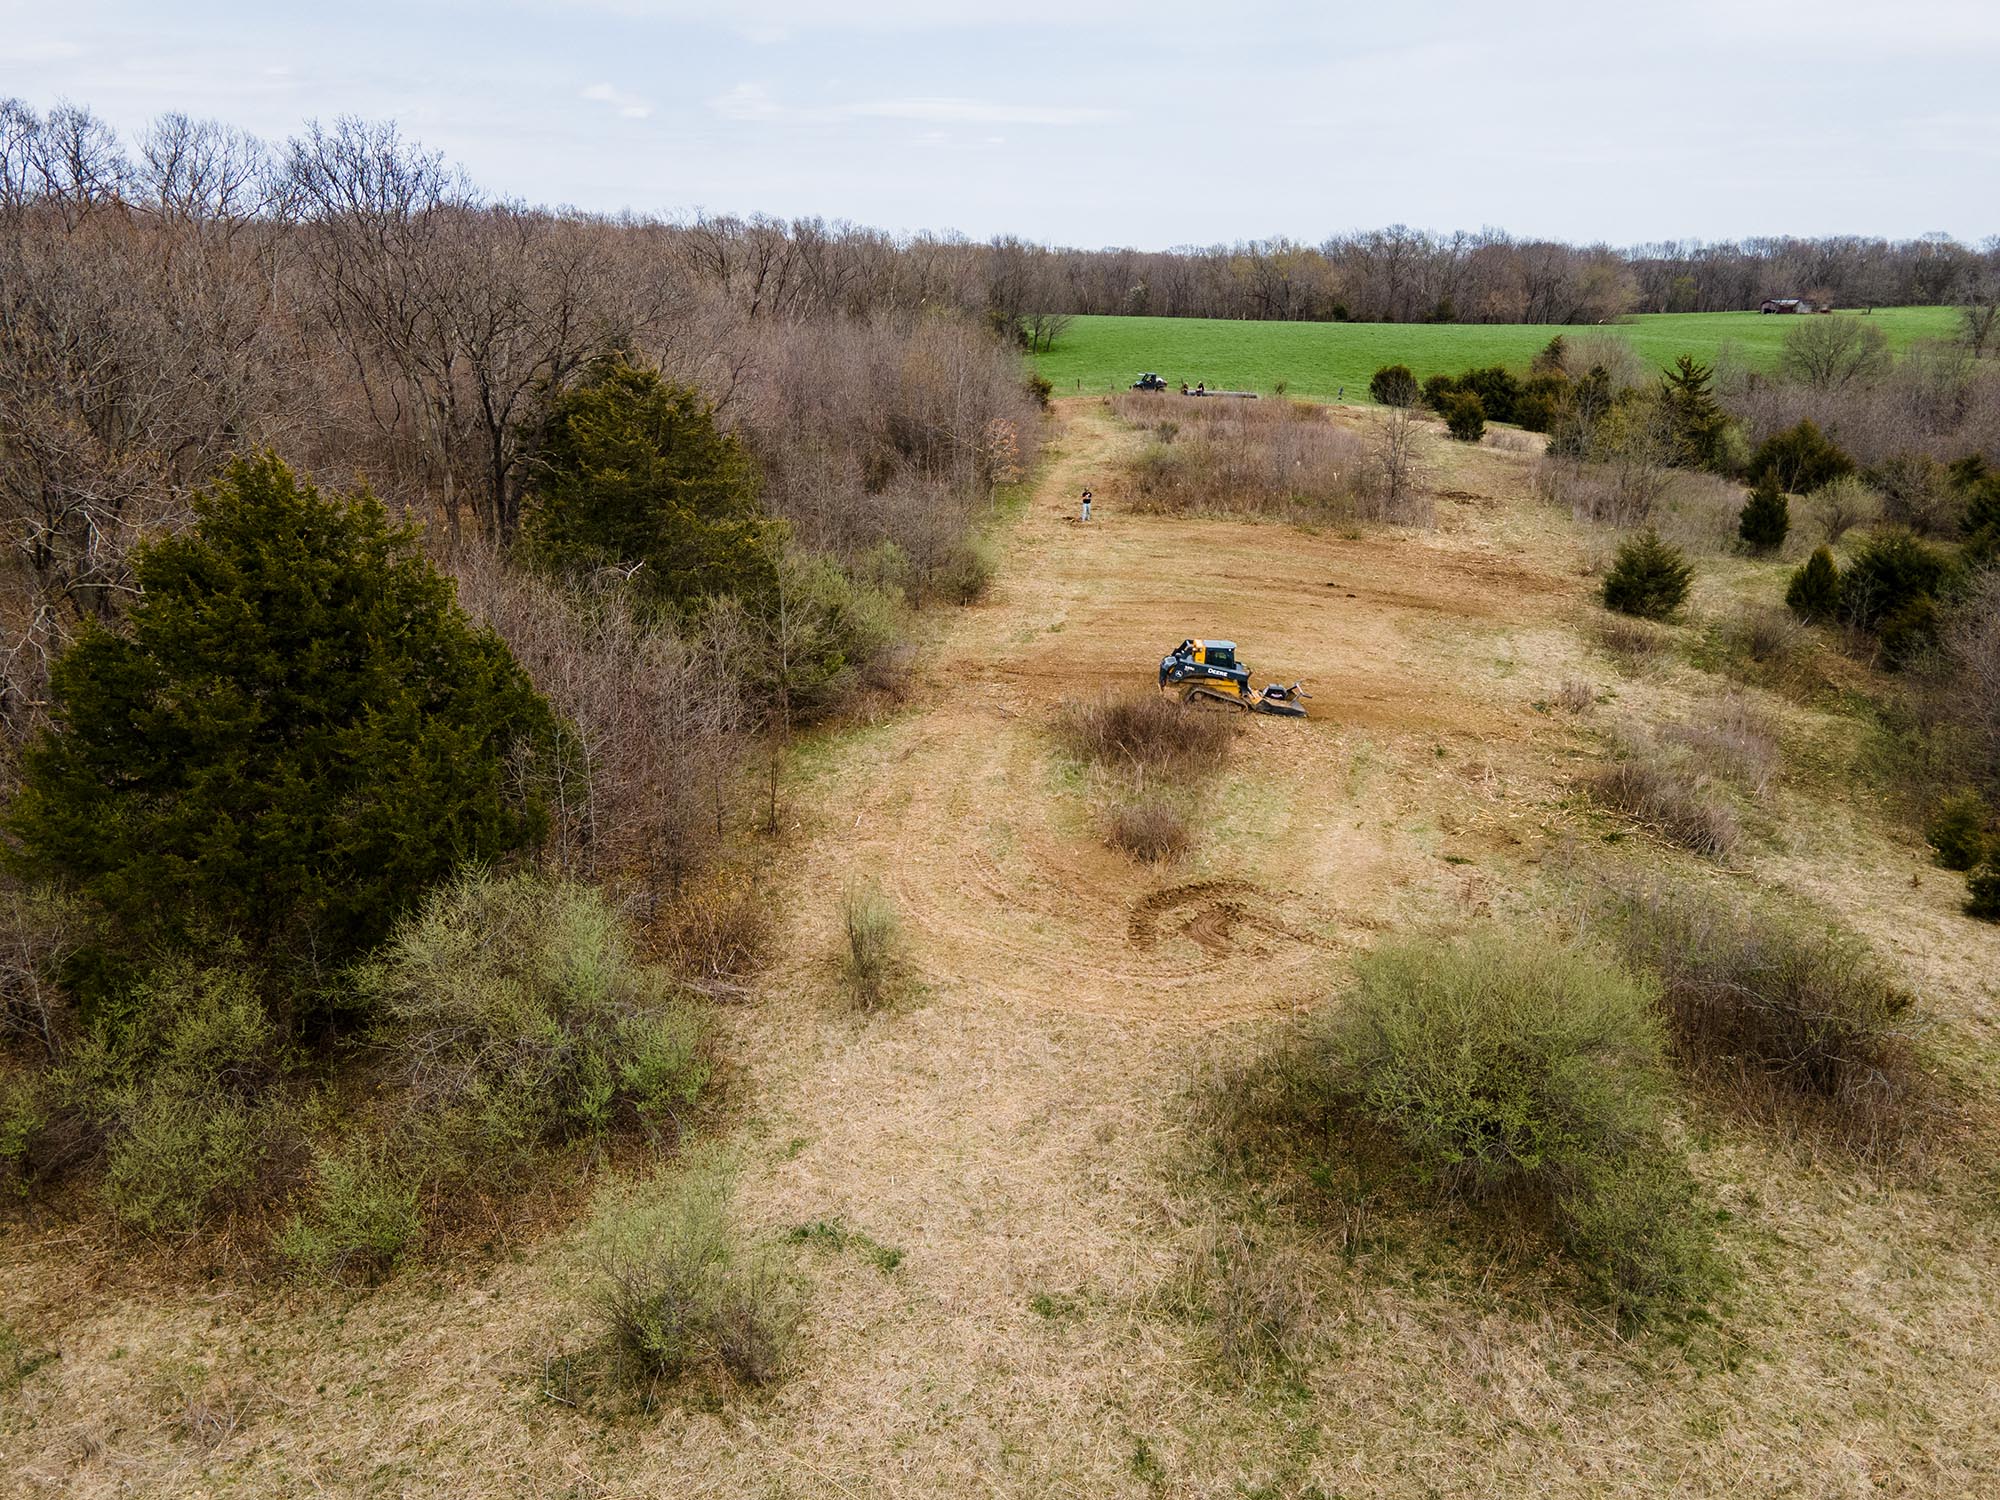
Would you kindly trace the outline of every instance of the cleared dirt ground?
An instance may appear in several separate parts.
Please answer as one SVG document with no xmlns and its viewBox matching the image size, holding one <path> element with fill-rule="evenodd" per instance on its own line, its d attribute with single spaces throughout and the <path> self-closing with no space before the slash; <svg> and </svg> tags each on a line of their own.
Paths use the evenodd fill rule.
<svg viewBox="0 0 2000 1500">
<path fill-rule="evenodd" d="M 893 1271 L 848 1252 L 797 1250 L 814 1292 L 793 1378 L 770 1396 L 613 1422 L 546 1399 L 541 1362 L 584 1338 L 578 1236 L 561 1231 L 493 1266 L 409 1272 L 374 1293 L 283 1292 L 231 1284 L 155 1296 L 50 1237 L 15 1234 L 0 1256 L 0 1317 L 61 1355 L 0 1396 L 0 1488 L 23 1494 L 1077 1495 L 1847 1495 L 2000 1493 L 2000 1284 L 1993 1175 L 1976 1164 L 1921 1182 L 1815 1163 L 1766 1133 L 1696 1116 L 1696 1167 L 1734 1217 L 1726 1234 L 1747 1275 L 1725 1338 L 1627 1341 L 1510 1271 L 1393 1244 L 1351 1259 L 1308 1240 L 1293 1247 L 1309 1315 L 1308 1354 L 1280 1375 L 1232 1376 L 1176 1301 L 1193 1257 L 1234 1222 L 1188 1173 L 1190 1100 L 1216 1062 L 1247 1053 L 1285 1016 L 1337 995 L 1348 958 L 1392 929 L 1516 911 L 1540 863 L 1608 828 L 1574 793 L 1575 775 L 1603 753 L 1594 729 L 1540 707 L 1569 676 L 1603 685 L 1614 712 L 1670 713 L 1713 688 L 1685 667 L 1627 678 L 1585 645 L 1593 542 L 1527 497 L 1527 454 L 1486 448 L 1450 454 L 1435 532 L 1335 531 L 1130 515 L 1116 473 L 1133 436 L 1085 401 L 1067 404 L 1044 481 L 1006 530 L 1006 563 L 988 601 L 952 616 L 926 645 L 907 709 L 805 746 L 789 791 L 785 958 L 722 1021 L 736 1076 L 723 1148 L 739 1166 L 739 1216 L 755 1236 L 831 1219 L 905 1253 Z M 1186 635 L 1232 636 L 1262 681 L 1305 679 L 1313 718 L 1246 722 L 1192 856 L 1162 872 L 1107 850 L 1094 821 L 1098 789 L 1052 750 L 1048 723 L 1064 696 L 1151 687 L 1157 658 Z M 1733 880 L 1781 883 L 1838 903 L 1920 982 L 1947 1051 L 1992 1081 L 2000 942 L 1954 913 L 1955 887 L 1870 810 L 1831 809 L 1783 786 Z M 924 992 L 899 1010 L 860 1018 L 834 999 L 830 956 L 844 890 L 876 881 L 899 907 Z M 1085 483 L 1100 502 L 1088 527 L 1073 519 Z M 1774 702 L 1801 735 L 1838 736 Z"/>
</svg>

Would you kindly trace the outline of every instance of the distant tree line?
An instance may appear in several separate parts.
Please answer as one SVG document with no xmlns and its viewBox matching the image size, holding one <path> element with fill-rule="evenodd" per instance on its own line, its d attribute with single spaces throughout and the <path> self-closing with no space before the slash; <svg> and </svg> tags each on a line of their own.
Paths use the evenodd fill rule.
<svg viewBox="0 0 2000 1500">
<path fill-rule="evenodd" d="M 1401 225 L 1335 236 L 1315 245 L 1282 238 L 1158 251 L 1048 247 L 1006 235 L 982 243 L 951 235 L 895 236 L 846 224 L 764 218 L 705 218 L 650 229 L 662 245 L 756 316 L 810 309 L 954 307 L 982 317 L 1031 347 L 1061 331 L 1048 322 L 1077 314 L 1146 315 L 1263 320 L 1579 324 L 1636 312 L 1706 312 L 1754 309 L 1768 296 L 1797 296 L 1839 307 L 1952 304 L 1991 309 L 2000 284 L 2000 242 L 1973 247 L 1939 234 L 1903 241 L 1849 237 L 1664 242 L 1628 248 L 1515 238 L 1498 230 L 1437 234 Z"/>
<path fill-rule="evenodd" d="M 953 236 L 892 237 L 873 230 L 806 220 L 713 218 L 660 228 L 661 237 L 752 311 L 773 312 L 792 306 L 903 307 L 950 305 L 976 314 L 1032 346 L 1051 336 L 1045 320 L 1079 314 L 1124 314 L 1264 320 L 1587 324 L 1634 312 L 1706 312 L 1755 309 L 1767 296 L 1795 296 L 1838 307 L 1953 304 L 1991 310 L 2000 281 L 2000 242 L 1969 246 L 1939 234 L 1906 241 L 1845 237 L 1666 242 L 1629 248 L 1517 239 L 1497 230 L 1440 235 L 1403 226 L 1339 235 L 1313 246 L 1283 238 L 1159 251 L 1046 247 L 1007 236 L 980 243 Z"/>
</svg>

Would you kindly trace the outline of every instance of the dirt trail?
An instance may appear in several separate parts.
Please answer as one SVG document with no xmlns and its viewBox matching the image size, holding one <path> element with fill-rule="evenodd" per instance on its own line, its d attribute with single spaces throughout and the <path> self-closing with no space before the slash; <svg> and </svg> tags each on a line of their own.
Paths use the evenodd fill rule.
<svg viewBox="0 0 2000 1500">
<path fill-rule="evenodd" d="M 1490 644 L 1495 659 L 1533 649 L 1576 589 L 1484 541 L 1379 532 L 1339 537 L 1224 521 L 1136 517 L 1126 509 L 1115 466 L 1136 437 L 1084 403 L 1068 409 L 1059 451 L 1009 539 L 1008 560 L 987 601 L 958 615 L 926 657 L 916 695 L 923 705 L 844 753 L 803 800 L 824 820 L 801 858 L 807 888 L 834 889 L 855 876 L 880 881 L 901 907 L 927 971 L 959 998 L 1195 1024 L 1284 1009 L 1324 986 L 1327 956 L 1383 926 L 1406 888 L 1446 873 L 1430 831 L 1396 827 L 1408 807 L 1374 775 L 1388 758 L 1410 758 L 1462 808 L 1461 831 L 1509 837 L 1491 790 L 1495 761 L 1530 734 L 1529 683 L 1499 684 L 1462 654 Z M 1304 678 L 1314 696 L 1310 721 L 1246 721 L 1234 762 L 1209 795 L 1216 818 L 1187 867 L 1156 873 L 1105 847 L 1091 828 L 1087 797 L 1048 747 L 1048 724 L 1063 697 L 1153 688 L 1158 656 L 1187 635 L 1233 636 L 1262 680 Z M 1186 890 L 1174 921 L 1140 922 L 1149 902 Z M 1100 497 L 1092 523 L 1078 521 L 1074 497 L 1088 483 Z M 807 950 L 819 939 L 809 898 L 801 902 Z M 1439 652 L 1441 626 L 1455 651 Z"/>
<path fill-rule="evenodd" d="M 1407 903 L 1477 906 L 1483 890 L 1472 856 L 1544 837 L 1535 825 L 1561 777 L 1530 739 L 1542 660 L 1572 649 L 1560 620 L 1577 590 L 1486 533 L 1306 535 L 1293 528 L 1132 516 L 1116 475 L 1134 437 L 1093 404 L 1072 404 L 1035 499 L 1009 527 L 1005 565 L 988 600 L 955 616 L 925 655 L 915 710 L 827 747 L 793 800 L 808 828 L 792 864 L 788 960 L 732 1022 L 749 1089 L 742 1210 L 765 1230 L 836 1218 L 907 1252 L 894 1287 L 855 1267 L 831 1266 L 807 1371 L 725 1466 L 735 1482 L 776 1482 L 787 1456 L 764 1445 L 780 1429 L 837 1489 L 900 1494 L 1108 1494 L 1130 1489 L 1134 1443 L 1167 1427 L 1217 1438 L 1174 1493 L 1222 1492 L 1263 1463 L 1234 1400 L 1188 1383 L 1188 1331 L 1152 1306 L 1187 1251 L 1165 1174 L 1183 1136 L 1181 1091 L 1216 1026 L 1280 1015 L 1324 997 L 1350 951 L 1373 941 Z M 1106 848 L 1091 813 L 1091 787 L 1052 750 L 1048 725 L 1065 695 L 1154 687 L 1158 655 L 1187 635 L 1232 635 L 1262 679 L 1303 677 L 1316 695 L 1310 721 L 1248 720 L 1191 859 L 1156 871 Z M 842 1017 L 829 976 L 840 894 L 852 880 L 877 881 L 895 900 L 927 992 L 915 1005 L 877 1018 Z M 715 1476 L 714 1461 L 681 1448 L 671 1466 Z M 1099 496 L 1090 525 L 1072 519 L 1085 483 Z"/>
</svg>

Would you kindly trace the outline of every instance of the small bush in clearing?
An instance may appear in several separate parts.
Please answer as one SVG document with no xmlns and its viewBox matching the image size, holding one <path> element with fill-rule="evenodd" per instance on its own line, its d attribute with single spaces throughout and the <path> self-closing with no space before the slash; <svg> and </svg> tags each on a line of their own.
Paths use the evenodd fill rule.
<svg viewBox="0 0 2000 1500">
<path fill-rule="evenodd" d="M 706 1167 L 601 1200 L 595 1227 L 596 1282 L 593 1303 L 619 1372 L 628 1383 L 645 1387 L 686 1382 L 756 1388 L 777 1381 L 800 1317 L 795 1285 L 765 1256 L 744 1250 L 726 1222 L 730 1182 L 718 1168 Z"/>
<path fill-rule="evenodd" d="M 1990 859 L 1969 873 L 1967 883 L 1967 899 L 1963 908 L 1968 915 L 1987 921 L 2000 921 L 2000 859 Z"/>
<path fill-rule="evenodd" d="M 357 988 L 378 1010 L 377 1040 L 386 1070 L 405 1088 L 406 1135 L 431 1155 L 424 1172 L 489 1176 L 519 1165 L 542 1145 L 577 1136 L 600 1134 L 623 1120 L 672 1135 L 708 1081 L 704 1017 L 660 969 L 638 960 L 621 917 L 590 887 L 471 871 L 434 892 L 357 977 Z"/>
<path fill-rule="evenodd" d="M 1059 712 L 1056 725 L 1059 741 L 1077 759 L 1113 767 L 1184 776 L 1219 766 L 1226 758 L 1237 728 L 1226 713 L 1201 709 L 1156 693 L 1067 703 Z"/>
<path fill-rule="evenodd" d="M 1629 746 L 1619 759 L 1596 775 L 1589 784 L 1593 793 L 1604 805 L 1656 830 L 1670 841 L 1706 857 L 1722 860 L 1736 847 L 1741 832 L 1735 814 L 1710 786 L 1648 745 Z"/>
<path fill-rule="evenodd" d="M 925 588 L 920 591 L 943 602 L 960 605 L 972 604 L 985 595 L 997 567 L 997 556 L 994 546 L 982 536 L 970 536 L 945 549 L 936 566 L 922 580 Z"/>
<path fill-rule="evenodd" d="M 878 888 L 858 886 L 847 891 L 842 905 L 842 944 L 838 958 L 842 983 L 850 1000 L 862 1011 L 879 1010 L 893 1002 L 907 983 L 907 966 L 902 949 L 900 920 L 892 903 Z"/>
<path fill-rule="evenodd" d="M 1369 388 L 1371 399 L 1383 405 L 1408 408 L 1416 403 L 1421 393 L 1418 381 L 1408 366 L 1398 364 L 1379 367 L 1371 378 Z"/>
<path fill-rule="evenodd" d="M 1294 1365 L 1304 1352 L 1318 1309 L 1313 1269 L 1296 1249 L 1273 1239 L 1255 1238 L 1237 1224 L 1205 1233 L 1185 1259 L 1167 1293 L 1169 1307 L 1209 1328 L 1220 1363 L 1236 1379 L 1253 1379 L 1264 1371 Z"/>
<path fill-rule="evenodd" d="M 1595 882 L 1611 928 L 1631 963 L 1659 977 L 1662 1007 L 1676 1051 L 1688 1063 L 1708 1072 L 1827 1101 L 1835 1110 L 1833 1121 L 1854 1144 L 1876 1149 L 1901 1133 L 1898 1113 L 1915 1099 L 1920 1081 L 1904 1025 L 1912 998 L 1859 938 L 1836 924 L 1769 903 L 1754 903 L 1663 880 L 1613 880 Z"/>
<path fill-rule="evenodd" d="M 1186 819 L 1177 808 L 1157 795 L 1142 795 L 1114 806 L 1109 818 L 1107 840 L 1111 845 L 1144 862 L 1162 862 L 1177 858 L 1187 850 L 1191 841 Z"/>
<path fill-rule="evenodd" d="M 1596 700 L 1596 689 L 1590 682 L 1579 679 L 1567 679 L 1559 689 L 1555 697 L 1555 704 L 1564 711 L 1577 716 L 1588 714 L 1594 707 Z"/>
<path fill-rule="evenodd" d="M 1680 550 L 1663 541 L 1656 532 L 1649 530 L 1622 543 L 1604 583 L 1601 598 L 1608 609 L 1639 618 L 1662 620 L 1673 616 L 1685 601 L 1692 579 L 1692 568 Z"/>
<path fill-rule="evenodd" d="M 316 1275 L 337 1276 L 353 1270 L 372 1275 L 386 1272 L 419 1243 L 423 1229 L 417 1181 L 389 1150 L 359 1138 L 316 1156 L 313 1184 L 300 1211 L 291 1217 L 277 1239 L 278 1253 L 300 1270 Z"/>
<path fill-rule="evenodd" d="M 1730 630 L 1734 645 L 1756 664 L 1784 667 L 1795 664 L 1805 645 L 1803 625 L 1789 610 L 1775 605 L 1757 605 L 1746 608 L 1735 619 Z"/>
<path fill-rule="evenodd" d="M 1384 946 L 1360 962 L 1358 987 L 1334 1021 L 1330 1040 L 1337 1067 L 1366 1112 L 1392 1129 L 1426 1175 L 1454 1191 L 1481 1193 L 1527 1179 L 1554 1183 L 1579 1162 L 1601 1155 L 1619 1156 L 1656 1127 L 1661 1040 L 1647 988 L 1586 955 L 1488 936 L 1455 944 L 1416 940 Z"/>
<path fill-rule="evenodd" d="M 1485 405 L 1477 394 L 1470 392 L 1453 392 L 1442 396 L 1438 409 L 1448 432 L 1454 440 L 1476 444 L 1484 434 L 1487 414 Z"/>
<path fill-rule="evenodd" d="M 1948 870 L 1969 871 L 1981 863 L 1988 847 L 1987 828 L 1992 814 L 1981 794 L 1968 789 L 1947 796 L 1940 800 L 1926 824 L 1925 836 L 1934 851 L 1937 864 Z"/>
<path fill-rule="evenodd" d="M 1621 1312 L 1635 1315 L 1700 1304 L 1716 1283 L 1712 1233 L 1683 1162 L 1675 1160 L 1665 1138 L 1663 1039 L 1650 986 L 1584 952 L 1489 934 L 1452 944 L 1418 941 L 1382 947 L 1358 965 L 1358 988 L 1332 1020 L 1327 1039 L 1336 1090 L 1400 1142 L 1420 1176 L 1455 1193 L 1522 1196 L 1546 1206 L 1553 1229 Z"/>
</svg>

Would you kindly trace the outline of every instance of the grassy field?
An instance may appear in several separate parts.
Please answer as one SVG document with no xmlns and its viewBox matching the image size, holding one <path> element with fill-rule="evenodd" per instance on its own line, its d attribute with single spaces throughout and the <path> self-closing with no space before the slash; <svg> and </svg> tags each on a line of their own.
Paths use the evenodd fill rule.
<svg viewBox="0 0 2000 1500">
<path fill-rule="evenodd" d="M 1383 364 L 1406 363 L 1420 376 L 1494 364 L 1521 367 L 1556 334 L 1603 333 L 1599 326 L 1282 323 L 1200 319 L 1079 316 L 1054 350 L 1036 357 L 1037 366 L 1063 396 L 1124 388 L 1143 371 L 1158 371 L 1172 382 L 1206 381 L 1211 387 L 1272 392 L 1280 381 L 1295 395 L 1365 402 L 1371 373 Z M 1711 361 L 1725 348 L 1755 367 L 1774 368 L 1786 333 L 1797 326 L 1796 318 L 1749 313 L 1638 315 L 1615 327 L 1646 360 L 1664 366 L 1683 352 Z M 1918 340 L 1950 336 L 1956 313 L 1947 307 L 1913 307 L 1854 314 L 1883 329 L 1897 351 Z"/>
</svg>

